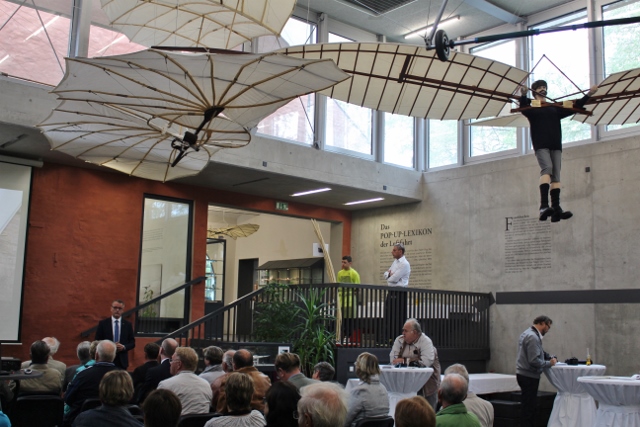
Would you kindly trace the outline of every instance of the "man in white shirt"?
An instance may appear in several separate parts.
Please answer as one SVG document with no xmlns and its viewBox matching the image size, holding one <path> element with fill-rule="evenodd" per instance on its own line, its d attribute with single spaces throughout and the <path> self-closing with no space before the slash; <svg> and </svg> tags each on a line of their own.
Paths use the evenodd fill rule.
<svg viewBox="0 0 640 427">
<path fill-rule="evenodd" d="M 172 377 L 162 381 L 158 384 L 158 389 L 167 389 L 175 393 L 181 401 L 182 407 L 182 411 L 181 415 L 203 413 L 209 413 L 212 397 L 211 385 L 204 379 L 197 376 L 194 372 L 197 367 L 198 360 L 198 356 L 195 350 L 189 347 L 178 347 L 173 355 L 171 359 L 171 371 Z"/>
<path fill-rule="evenodd" d="M 384 274 L 384 278 L 389 286 L 396 287 L 408 287 L 409 278 L 411 271 L 410 265 L 404 255 L 405 251 L 404 245 L 401 243 L 397 243 L 393 247 L 392 254 L 394 261 L 389 269 Z"/>
<path fill-rule="evenodd" d="M 400 327 L 407 317 L 407 293 L 405 290 L 397 291 L 395 289 L 407 288 L 411 271 L 410 265 L 404 255 L 405 249 L 403 243 L 397 243 L 393 246 L 392 253 L 394 260 L 390 268 L 384 274 L 384 278 L 387 282 L 388 286 L 395 290 L 389 290 L 385 302 L 385 324 L 387 329 L 383 338 L 383 342 L 393 339 L 400 329 Z"/>
</svg>

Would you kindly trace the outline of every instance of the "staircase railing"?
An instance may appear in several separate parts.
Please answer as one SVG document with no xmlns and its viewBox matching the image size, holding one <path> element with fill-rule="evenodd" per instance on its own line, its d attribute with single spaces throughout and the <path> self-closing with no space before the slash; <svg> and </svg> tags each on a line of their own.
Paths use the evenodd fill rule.
<svg viewBox="0 0 640 427">
<path fill-rule="evenodd" d="M 177 293 L 187 289 L 206 280 L 206 277 L 201 276 L 162 294 L 161 295 L 134 307 L 122 313 L 122 318 L 128 318 L 134 314 L 136 315 L 136 333 L 140 333 L 139 322 L 144 319 L 145 327 L 152 331 L 156 331 L 160 333 L 167 333 L 171 330 L 163 330 L 167 323 L 167 319 L 162 317 L 157 313 L 153 316 L 141 316 L 140 313 L 150 307 L 157 306 L 165 299 Z M 81 332 L 81 337 L 87 337 L 97 330 L 97 325 Z M 186 320 L 181 318 L 174 321 L 180 324 L 172 330 L 178 329 Z"/>
</svg>

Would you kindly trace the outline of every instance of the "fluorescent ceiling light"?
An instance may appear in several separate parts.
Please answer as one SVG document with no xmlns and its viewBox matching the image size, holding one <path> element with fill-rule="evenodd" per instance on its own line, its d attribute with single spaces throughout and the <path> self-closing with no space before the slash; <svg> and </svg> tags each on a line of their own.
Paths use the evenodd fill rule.
<svg viewBox="0 0 640 427">
<path fill-rule="evenodd" d="M 295 193 L 291 195 L 292 197 L 303 196 L 318 193 L 322 192 L 331 191 L 331 188 L 330 188 L 326 187 L 328 188 L 323 188 L 312 190 L 307 191 L 303 192 Z"/>
<path fill-rule="evenodd" d="M 432 29 L 434 25 L 429 25 L 429 26 L 419 29 L 408 34 L 404 36 L 404 39 L 407 39 L 415 37 L 420 37 L 424 38 Z M 460 20 L 460 16 L 458 15 L 442 20 L 439 24 L 439 28 L 444 25 L 446 25 Z"/>
<path fill-rule="evenodd" d="M 6 56 L 1 59 L 0 60 L 0 64 L 2 63 L 10 57 L 11 56 L 7 54 Z"/>
<path fill-rule="evenodd" d="M 348 203 L 344 203 L 344 205 L 354 205 L 359 204 L 370 203 L 384 200 L 384 198 L 380 197 L 381 198 L 376 198 L 364 200 L 349 202 Z"/>
</svg>

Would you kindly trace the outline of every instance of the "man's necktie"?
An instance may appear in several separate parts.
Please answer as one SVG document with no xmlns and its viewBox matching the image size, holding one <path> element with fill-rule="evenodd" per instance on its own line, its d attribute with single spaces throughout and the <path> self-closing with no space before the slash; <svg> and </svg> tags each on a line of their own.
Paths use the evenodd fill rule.
<svg viewBox="0 0 640 427">
<path fill-rule="evenodd" d="M 115 320 L 114 325 L 114 342 L 119 342 L 120 333 L 119 328 L 119 324 L 118 320 Z"/>
</svg>

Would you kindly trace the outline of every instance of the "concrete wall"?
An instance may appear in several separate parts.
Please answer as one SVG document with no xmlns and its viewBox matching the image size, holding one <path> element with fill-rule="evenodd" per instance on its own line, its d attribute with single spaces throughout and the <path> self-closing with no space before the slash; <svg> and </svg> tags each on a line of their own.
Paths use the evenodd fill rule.
<svg viewBox="0 0 640 427">
<path fill-rule="evenodd" d="M 638 249 L 637 241 L 640 236 L 640 195 L 637 189 L 640 184 L 640 136 L 569 148 L 564 150 L 561 201 L 563 207 L 574 212 L 573 219 L 554 224 L 536 220 L 539 201 L 538 180 L 539 170 L 533 155 L 424 174 L 423 203 L 354 213 L 352 227 L 352 251 L 355 267 L 360 273 L 364 283 L 382 284 L 381 272 L 390 264 L 390 244 L 395 240 L 404 239 L 413 271 L 410 286 L 438 289 L 485 292 L 575 290 L 637 289 Z M 607 373 L 613 375 L 629 375 L 639 370 L 636 356 L 640 351 L 636 333 L 640 328 L 640 307 L 636 304 L 551 304 L 547 305 L 496 305 L 492 306 L 491 355 L 489 369 L 514 374 L 518 336 L 538 314 L 545 314 L 555 320 L 551 331 L 544 339 L 545 349 L 563 360 L 572 356 L 585 359 L 588 347 L 595 362 L 607 365 Z"/>
</svg>

